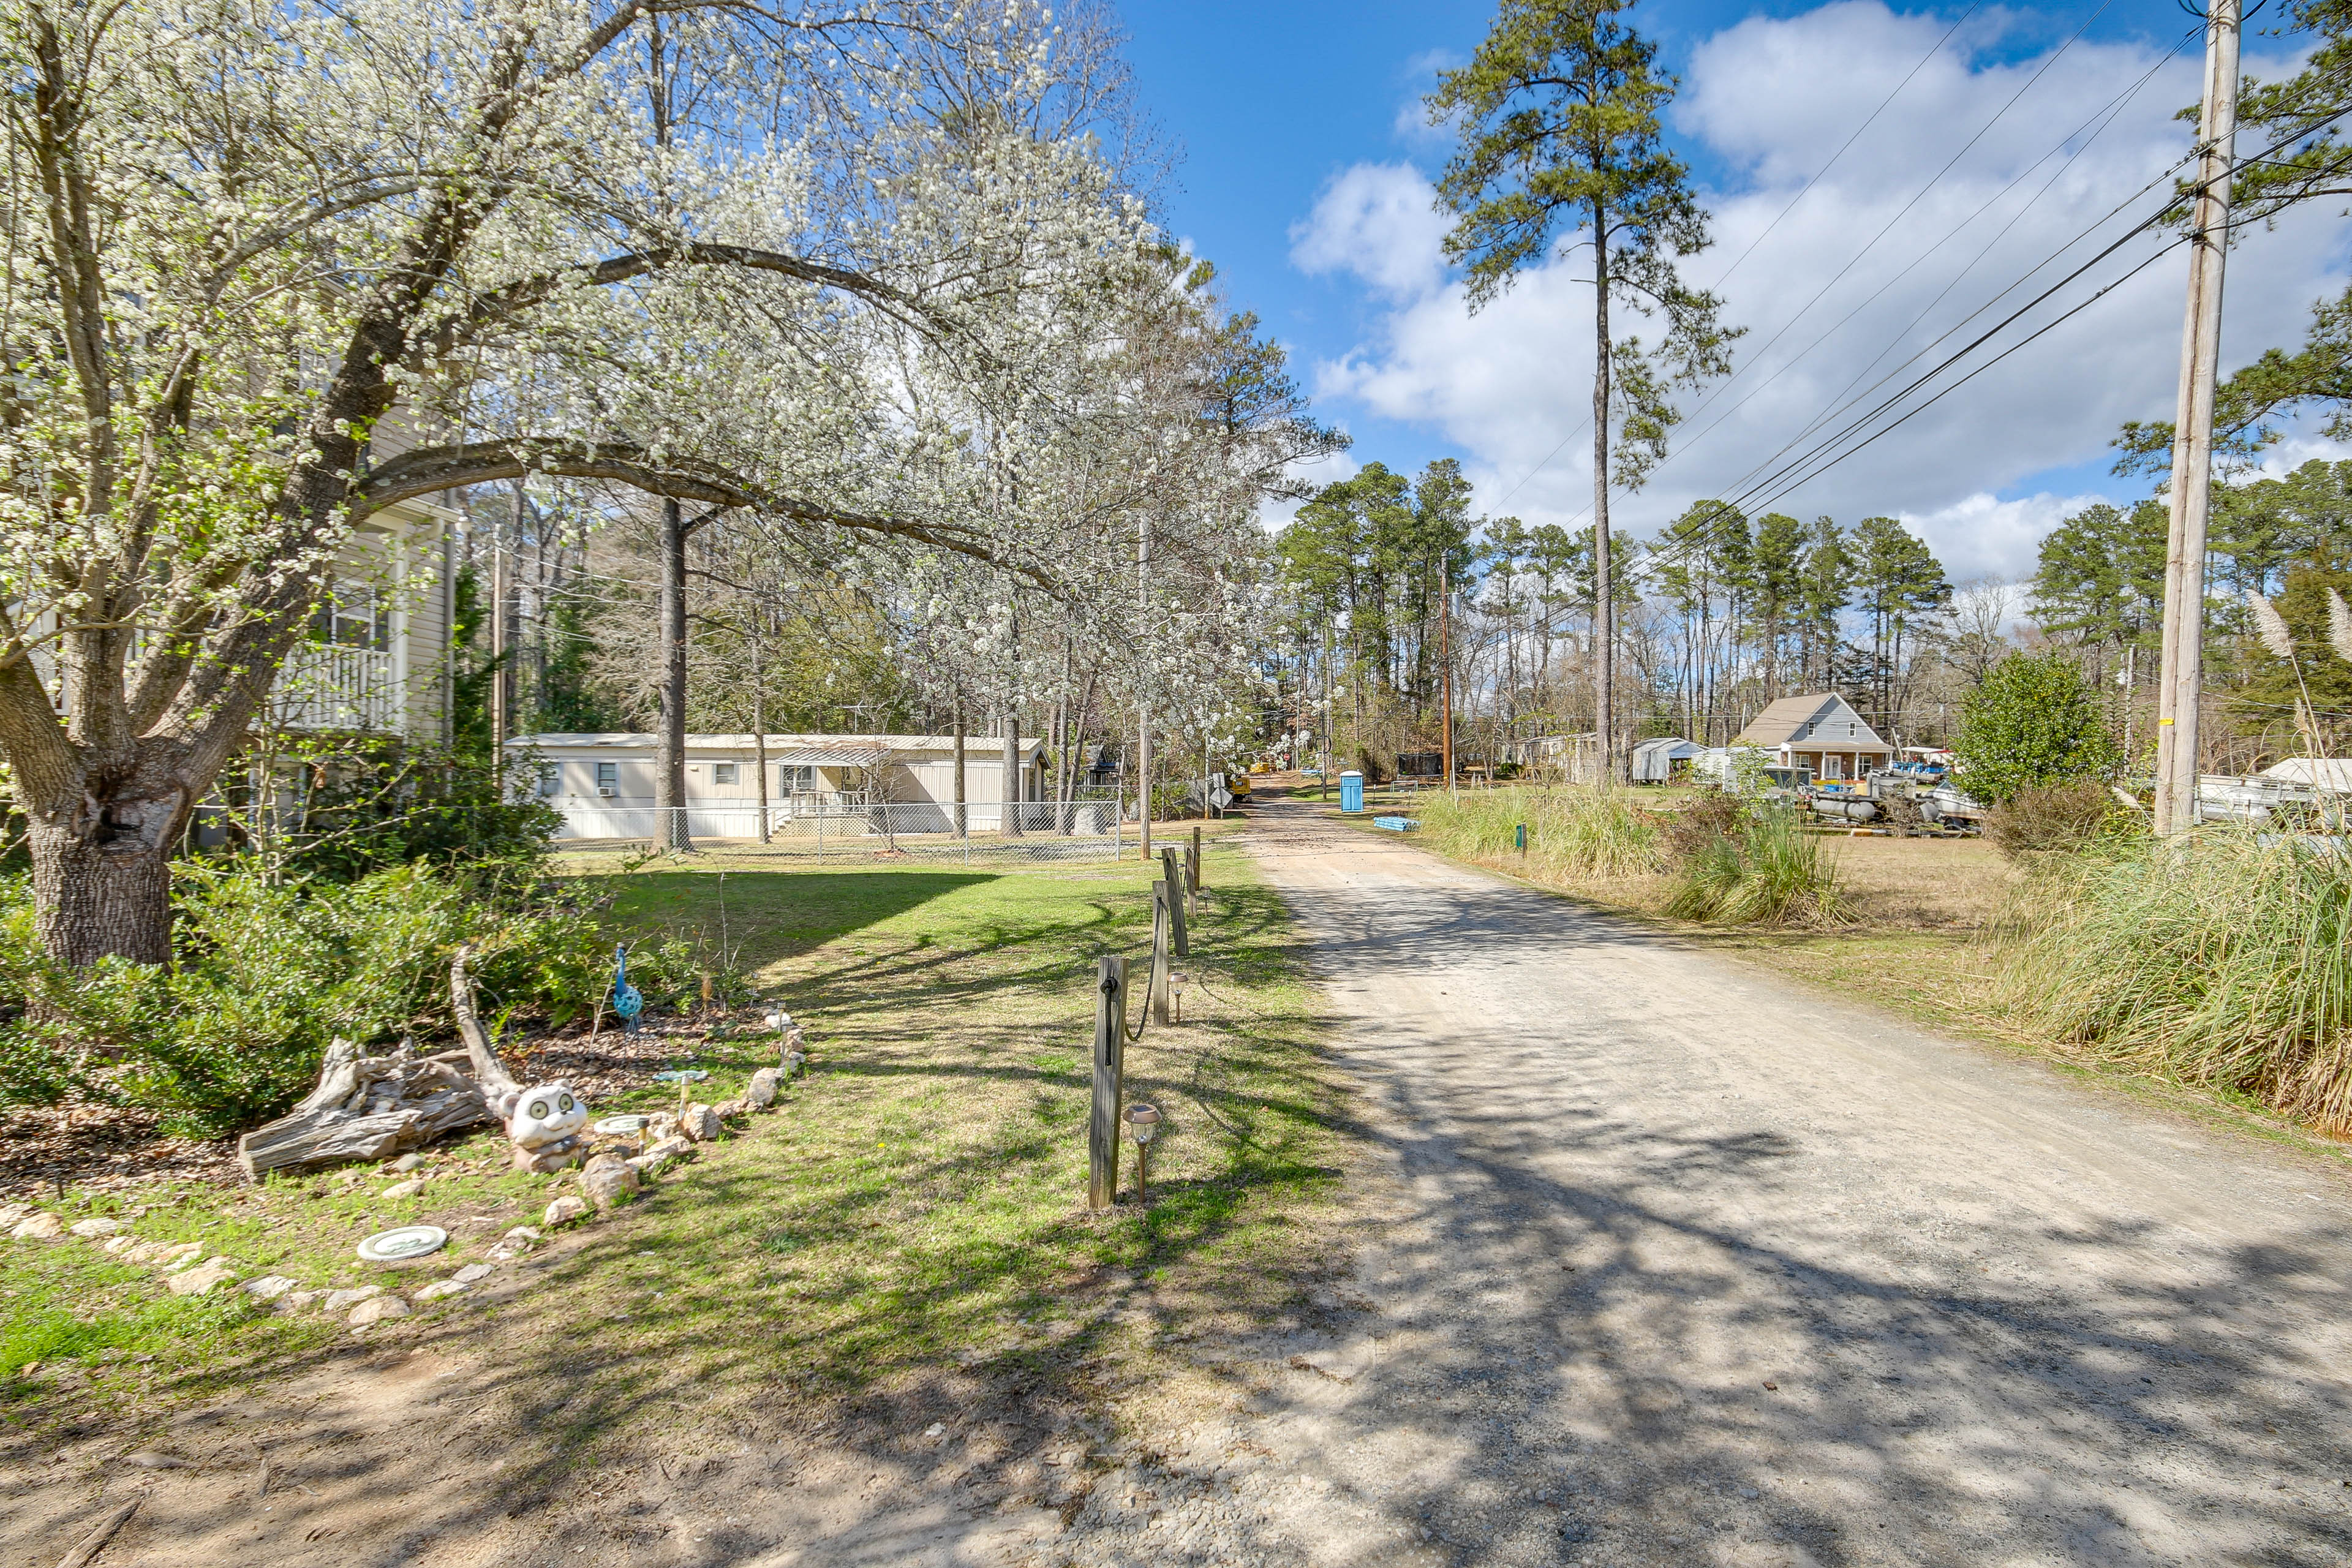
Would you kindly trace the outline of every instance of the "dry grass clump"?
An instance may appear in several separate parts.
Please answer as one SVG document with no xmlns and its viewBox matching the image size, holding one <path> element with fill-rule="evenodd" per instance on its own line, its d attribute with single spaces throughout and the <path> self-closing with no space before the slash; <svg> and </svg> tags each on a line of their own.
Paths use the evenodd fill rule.
<svg viewBox="0 0 2352 1568">
<path fill-rule="evenodd" d="M 2038 855 L 2077 851 L 2116 821 L 2120 806 L 2105 787 L 2086 780 L 2023 789 L 1988 814 L 1985 834 L 2005 857 L 2014 861 Z"/>
<path fill-rule="evenodd" d="M 1795 812 L 1781 806 L 1744 807 L 1720 798 L 1703 799 L 1685 815 L 1696 820 L 1679 835 L 1690 839 L 1666 912 L 1681 918 L 1728 924 L 1780 926 L 1827 922 L 1838 914 L 1834 863 L 1822 853 L 1821 839 L 1801 830 Z M 1727 831 L 1702 832 L 1716 818 L 1727 815 L 1732 824 Z"/>
<path fill-rule="evenodd" d="M 1837 909 L 1835 868 L 1815 837 L 1803 833 L 1794 815 L 1784 810 L 1751 811 L 1731 798 L 1708 793 L 1675 809 L 1647 810 L 1633 791 L 1525 788 L 1433 798 L 1417 808 L 1424 836 L 1440 853 L 1592 891 L 1602 898 L 1685 918 L 1724 923 L 1784 925 L 1827 920 Z M 1518 852 L 1515 828 L 1527 828 L 1526 854 Z"/>
<path fill-rule="evenodd" d="M 2109 837 L 2043 868 L 2037 903 L 2045 912 L 2034 930 L 2017 943 L 2007 978 L 2011 1005 L 2043 1031 L 2107 1060 L 2243 1097 L 2328 1131 L 2352 1131 L 2352 859 L 2322 841 L 2208 826 L 2185 843 Z"/>
</svg>

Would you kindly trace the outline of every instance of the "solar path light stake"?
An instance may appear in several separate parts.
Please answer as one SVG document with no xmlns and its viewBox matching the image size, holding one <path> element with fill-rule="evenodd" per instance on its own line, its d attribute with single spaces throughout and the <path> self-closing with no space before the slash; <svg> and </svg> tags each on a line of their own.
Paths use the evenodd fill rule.
<svg viewBox="0 0 2352 1568">
<path fill-rule="evenodd" d="M 1170 976 L 1172 1018 L 1172 1022 L 1178 1025 L 1181 1023 L 1181 1005 L 1182 994 L 1187 983 L 1187 975 L 1182 972 L 1171 971 Z"/>
<path fill-rule="evenodd" d="M 1150 1149 L 1159 1130 L 1160 1114 L 1155 1107 L 1146 1102 L 1139 1102 L 1126 1110 L 1125 1117 L 1129 1135 L 1137 1144 L 1137 1200 L 1139 1204 L 1148 1202 L 1149 1168 Z"/>
<path fill-rule="evenodd" d="M 1185 872 L 1181 867 L 1179 850 L 1171 847 L 1163 851 L 1163 868 L 1166 880 L 1174 895 L 1170 901 L 1171 950 L 1175 956 L 1189 956 L 1189 942 L 1186 920 L 1186 900 L 1181 894 L 1187 885 Z"/>
<path fill-rule="evenodd" d="M 1126 960 L 1122 955 L 1098 958 L 1097 1002 L 1092 1073 L 1092 1102 L 1088 1125 L 1089 1207 L 1098 1209 L 1108 1207 L 1115 1199 L 1118 1146 L 1120 1094 L 1126 1026 L 1125 1019 Z"/>
</svg>

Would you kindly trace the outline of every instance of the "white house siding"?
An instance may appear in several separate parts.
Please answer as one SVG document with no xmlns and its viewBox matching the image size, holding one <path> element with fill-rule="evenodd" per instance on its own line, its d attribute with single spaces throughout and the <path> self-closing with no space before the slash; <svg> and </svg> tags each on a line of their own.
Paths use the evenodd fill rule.
<svg viewBox="0 0 2352 1568">
<path fill-rule="evenodd" d="M 415 500 L 381 510 L 361 525 L 338 556 L 334 579 L 348 590 L 372 588 L 381 596 L 375 606 L 386 623 L 383 647 L 307 639 L 291 650 L 266 710 L 266 722 L 293 731 L 384 731 L 432 742 L 446 738 L 448 716 L 450 578 L 445 540 L 455 514 Z"/>
<path fill-rule="evenodd" d="M 938 737 L 782 735 L 770 738 L 769 807 L 774 820 L 860 810 L 869 802 L 896 807 L 897 826 L 906 832 L 949 831 L 953 796 L 952 742 Z M 528 785 L 568 819 L 564 837 L 653 837 L 657 784 L 653 734 L 617 732 L 607 734 L 544 734 L 519 737 L 507 742 L 514 754 L 537 757 L 542 772 Z M 688 736 L 685 799 L 690 833 L 713 837 L 755 837 L 759 792 L 754 749 L 749 736 Z M 966 770 L 967 826 L 993 832 L 999 825 L 1002 742 L 977 736 L 968 742 Z M 866 777 L 869 770 L 845 764 L 790 761 L 792 753 L 836 752 L 879 746 L 890 754 L 878 781 Z M 1042 741 L 1023 742 L 1022 800 L 1039 800 L 1045 781 Z M 809 769 L 814 780 L 795 789 L 792 776 L 799 769 Z M 601 793 L 599 764 L 609 770 L 611 794 Z M 721 780 L 719 768 L 732 763 L 732 780 Z M 936 805 L 936 816 L 919 808 Z"/>
</svg>

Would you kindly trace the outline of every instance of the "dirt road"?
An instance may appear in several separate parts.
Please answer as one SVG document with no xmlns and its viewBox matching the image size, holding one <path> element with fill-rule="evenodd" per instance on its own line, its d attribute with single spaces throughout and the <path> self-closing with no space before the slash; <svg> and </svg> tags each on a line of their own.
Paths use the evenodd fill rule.
<svg viewBox="0 0 2352 1568">
<path fill-rule="evenodd" d="M 1107 1477 L 1067 1542 L 1070 1561 L 1783 1564 L 2341 1563 L 2352 1558 L 2350 1183 L 2310 1158 L 2175 1119 L 1990 1049 L 1944 1040 L 1573 904 L 1268 802 L 1252 833 L 1261 864 L 1312 931 L 1387 1167 L 1345 1325 L 1315 1344 L 1146 1527 L 1152 1476 Z"/>
</svg>

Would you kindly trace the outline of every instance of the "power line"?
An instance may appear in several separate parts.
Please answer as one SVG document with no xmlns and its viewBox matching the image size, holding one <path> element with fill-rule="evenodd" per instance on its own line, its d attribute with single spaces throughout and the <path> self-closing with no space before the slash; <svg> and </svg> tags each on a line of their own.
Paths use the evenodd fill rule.
<svg viewBox="0 0 2352 1568">
<path fill-rule="evenodd" d="M 1822 167 L 1807 178 L 1786 205 L 1714 282 L 1713 287 L 1720 287 L 1827 174 L 1943 47 L 1981 4 L 1981 0 L 1972 0 L 1968 9 L 1920 59 Z M 1541 459 L 1495 504 L 1499 507 L 1507 503 L 1571 442 L 1590 428 L 1591 421 L 1589 416 Z"/>
<path fill-rule="evenodd" d="M 2173 203 L 2168 201 L 2166 206 L 2144 218 L 2103 251 L 2016 310 L 1958 352 L 1859 418 L 1815 447 L 1814 453 L 1778 471 L 1759 484 L 1751 486 L 1759 472 L 1786 455 L 1802 440 L 1807 433 L 1819 427 L 1822 423 L 1860 401 L 1858 396 L 1833 406 L 1809 422 L 1806 426 L 1771 456 L 1751 468 L 1734 484 L 1739 487 L 1751 487 L 1744 493 L 1754 493 L 1770 486 L 1793 468 L 1801 467 L 1811 461 L 1813 457 L 1833 446 L 1861 426 L 1898 403 L 1903 398 L 2032 309 L 2134 237 L 2160 223 L 2172 208 Z M 2179 168 L 2200 156 L 2202 149 L 2194 149 L 2093 223 L 1974 311 L 1891 370 L 1860 395 L 1865 397 L 1961 330 L 2011 293 L 2042 269 L 2059 258 L 2126 207 L 2168 179 Z M 2292 132 L 2256 155 L 2254 160 L 2238 160 L 2239 163 L 2266 159 L 2273 153 L 2322 130 L 2352 110 L 2339 110 Z M 1790 492 L 1785 486 L 1774 495 L 1775 500 Z M 1828 470 L 1825 466 L 1807 477 L 1811 478 Z M 2352 79 L 2352 68 L 2340 74 Z M 2100 295 L 2110 290 L 2103 288 Z"/>
<path fill-rule="evenodd" d="M 1754 388 L 1737 404 L 1720 413 L 1716 419 L 1681 444 L 1678 453 L 1685 453 L 1789 370 L 1825 342 L 1897 283 L 1916 270 L 2027 179 L 2037 167 L 2061 153 L 2087 129 L 2091 133 L 2060 164 L 2036 194 L 2027 201 L 1927 305 L 1842 389 L 1828 407 L 1790 439 L 1801 440 L 1826 418 L 1832 417 L 1853 391 L 1855 384 L 1892 351 L 1931 313 L 2038 202 L 2113 122 L 2134 98 L 2157 76 L 2187 42 L 2196 36 L 2192 32 L 2128 89 L 2095 113 L 1980 205 L 1913 262 L 1897 272 L 1804 349 L 1779 366 L 1766 381 Z M 2007 288 L 1934 342 L 1940 342 L 2010 292 L 2056 256 L 2061 255 L 2084 237 L 2078 234 L 2057 252 Z M 2158 178 L 2166 178 L 2189 160 L 2184 158 L 2168 168 Z M 1903 368 L 1899 365 L 1874 385 L 1872 390 Z M 2136 193 L 2122 205 L 2126 205 L 2142 193 Z"/>
<path fill-rule="evenodd" d="M 1921 58 L 1821 168 L 1805 181 L 1785 206 L 1709 287 L 1720 288 L 1819 183 L 1936 56 L 1980 5 L 1981 0 L 1975 0 Z"/>
<path fill-rule="evenodd" d="M 1891 232 L 2022 99 L 2090 27 L 2113 0 L 2103 0 L 2100 6 L 2066 42 L 2050 55 L 2035 71 L 1903 206 L 1766 342 L 1746 364 L 1756 364 Z M 1691 413 L 1694 418 L 1740 378 L 1747 365 L 1716 384 Z"/>
</svg>

